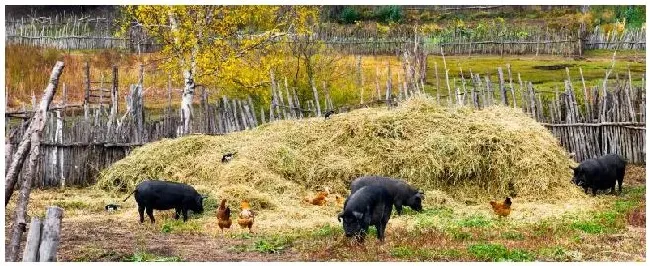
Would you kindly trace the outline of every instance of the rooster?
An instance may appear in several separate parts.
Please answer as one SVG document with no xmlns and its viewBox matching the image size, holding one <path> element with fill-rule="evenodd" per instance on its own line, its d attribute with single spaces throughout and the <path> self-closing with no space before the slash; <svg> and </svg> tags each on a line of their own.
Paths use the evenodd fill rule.
<svg viewBox="0 0 650 266">
<path fill-rule="evenodd" d="M 230 228 L 231 224 L 232 224 L 231 217 L 231 212 L 230 208 L 226 206 L 226 199 L 223 199 L 218 209 L 217 215 L 218 221 L 218 225 L 222 232 L 223 233 L 224 232 L 224 228 Z"/>
<path fill-rule="evenodd" d="M 251 232 L 253 231 L 251 229 L 254 222 L 254 218 L 255 214 L 250 208 L 249 202 L 245 200 L 244 199 L 241 203 L 241 211 L 239 214 L 238 224 L 243 228 L 249 227 L 248 228 L 250 233 Z"/>
<path fill-rule="evenodd" d="M 501 218 L 509 215 L 511 211 L 511 206 L 512 202 L 510 197 L 507 197 L 504 202 L 502 202 L 490 201 L 490 205 L 491 205 L 494 212 Z"/>
</svg>

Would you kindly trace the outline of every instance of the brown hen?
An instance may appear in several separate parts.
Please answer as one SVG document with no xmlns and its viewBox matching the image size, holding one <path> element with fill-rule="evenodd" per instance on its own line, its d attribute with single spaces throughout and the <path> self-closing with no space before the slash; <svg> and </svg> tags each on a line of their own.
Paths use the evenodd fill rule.
<svg viewBox="0 0 650 266">
<path fill-rule="evenodd" d="M 326 198 L 328 195 L 328 193 L 326 192 L 321 192 L 323 191 L 319 192 L 318 193 L 315 197 L 311 199 L 309 198 L 305 198 L 304 201 L 314 205 L 321 206 L 325 205 L 327 201 Z"/>
<path fill-rule="evenodd" d="M 490 205 L 491 205 L 494 212 L 501 218 L 509 215 L 511 211 L 511 206 L 512 202 L 510 197 L 507 197 L 504 202 L 502 202 L 490 201 Z"/>
<path fill-rule="evenodd" d="M 255 214 L 254 213 L 250 208 L 248 201 L 244 200 L 241 203 L 241 211 L 239 214 L 238 224 L 243 228 L 248 228 L 250 233 L 251 231 L 252 233 L 252 227 L 254 222 L 254 218 Z"/>
<path fill-rule="evenodd" d="M 223 199 L 218 209 L 217 215 L 218 221 L 218 225 L 222 232 L 223 233 L 224 232 L 224 228 L 230 228 L 230 227 L 232 223 L 231 216 L 231 212 L 230 208 L 226 206 L 226 199 Z"/>
</svg>

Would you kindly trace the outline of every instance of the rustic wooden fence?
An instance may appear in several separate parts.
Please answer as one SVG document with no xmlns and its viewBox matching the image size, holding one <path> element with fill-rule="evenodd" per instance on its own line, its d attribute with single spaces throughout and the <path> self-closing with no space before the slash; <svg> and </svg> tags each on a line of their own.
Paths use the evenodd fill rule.
<svg viewBox="0 0 650 266">
<path fill-rule="evenodd" d="M 597 27 L 586 37 L 585 44 L 585 49 L 591 50 L 592 49 L 612 49 L 616 50 L 627 49 L 645 50 L 646 46 L 646 31 L 645 27 L 637 30 L 627 30 L 620 32 L 614 30 L 606 33 L 601 27 Z"/>
<path fill-rule="evenodd" d="M 645 164 L 645 87 L 634 87 L 630 72 L 627 78 L 608 84 L 611 68 L 607 73 L 603 86 L 586 87 L 582 77 L 570 77 L 568 67 L 564 90 L 540 91 L 517 75 L 513 83 L 513 73 L 508 65 L 497 69 L 498 80 L 472 73 L 462 77 L 459 83 L 450 81 L 447 66 L 436 68 L 435 83 L 425 84 L 424 71 L 427 67 L 417 53 L 404 52 L 401 57 L 403 68 L 395 70 L 387 66 L 387 79 L 377 74 L 372 95 L 357 106 L 335 106 L 326 87 L 311 88 L 314 93 L 310 99 L 300 99 L 295 88 L 289 87 L 286 81 L 270 76 L 271 103 L 267 106 L 255 105 L 251 97 L 231 99 L 223 95 L 212 95 L 203 87 L 196 91 L 191 133 L 215 135 L 250 129 L 267 122 L 283 119 L 297 119 L 321 116 L 329 110 L 340 112 L 371 106 L 393 106 L 413 95 L 427 93 L 442 105 L 452 106 L 461 105 L 479 108 L 497 104 L 520 108 L 549 129 L 569 152 L 573 152 L 578 161 L 612 152 L 621 154 L 631 163 Z M 170 102 L 164 113 L 153 118 L 152 110 L 145 109 L 142 84 L 130 85 L 126 101 L 127 109 L 118 114 L 116 108 L 118 101 L 113 95 L 107 104 L 85 104 L 51 106 L 48 113 L 34 185 L 40 187 L 65 186 L 83 186 L 93 184 L 99 172 L 125 156 L 136 147 L 165 138 L 180 137 L 180 110 L 173 108 Z M 13 151 L 25 130 L 25 123 L 32 113 L 24 112 L 7 112 L 6 147 Z M 89 109 L 83 115 L 66 116 L 70 109 Z M 392 79 L 391 71 L 401 73 L 396 81 Z M 12 122 L 14 118 L 22 120 L 23 124 Z M 171 87 L 167 90 L 171 96 Z"/>
<path fill-rule="evenodd" d="M 424 33 L 422 27 L 407 25 L 396 26 L 385 32 L 378 27 L 336 26 L 324 24 L 315 31 L 311 39 L 320 41 L 324 44 L 339 51 L 352 54 L 370 55 L 391 54 L 398 53 L 413 42 L 419 42 L 422 47 L 431 54 L 439 54 L 443 52 L 448 55 L 459 54 L 467 55 L 478 54 L 494 54 L 498 55 L 511 54 L 560 55 L 564 56 L 581 55 L 585 49 L 630 49 L 645 50 L 645 29 L 629 29 L 619 33 L 615 31 L 605 32 L 598 27 L 591 32 L 574 32 L 565 30 L 557 32 L 546 29 L 513 27 L 507 29 L 502 26 L 486 26 L 487 30 L 480 31 L 456 27 L 452 30 L 440 30 Z M 85 19 L 75 18 L 34 19 L 6 20 L 5 43 L 49 47 L 61 49 L 121 49 L 136 52 L 153 52 L 161 49 L 161 45 L 146 35 L 140 27 L 132 27 L 127 31 L 126 36 L 116 37 L 114 33 L 118 28 L 111 19 L 101 18 Z M 274 42 L 303 42 L 305 37 L 290 36 Z"/>
</svg>

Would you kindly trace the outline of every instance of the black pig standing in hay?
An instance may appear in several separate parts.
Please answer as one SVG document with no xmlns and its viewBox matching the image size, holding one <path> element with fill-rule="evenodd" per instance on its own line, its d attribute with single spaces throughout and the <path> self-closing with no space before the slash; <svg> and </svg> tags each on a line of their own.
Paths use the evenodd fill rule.
<svg viewBox="0 0 650 266">
<path fill-rule="evenodd" d="M 144 223 L 144 214 L 145 210 L 152 223 L 156 223 L 153 214 L 153 210 L 164 210 L 175 209 L 175 219 L 179 219 L 180 213 L 182 212 L 184 222 L 187 221 L 188 213 L 188 209 L 199 214 L 203 212 L 203 200 L 205 197 L 200 195 L 194 188 L 188 185 L 174 182 L 153 180 L 147 180 L 138 184 L 133 192 L 124 199 L 125 202 L 133 193 L 138 205 L 138 210 L 140 218 L 140 223 Z"/>
</svg>

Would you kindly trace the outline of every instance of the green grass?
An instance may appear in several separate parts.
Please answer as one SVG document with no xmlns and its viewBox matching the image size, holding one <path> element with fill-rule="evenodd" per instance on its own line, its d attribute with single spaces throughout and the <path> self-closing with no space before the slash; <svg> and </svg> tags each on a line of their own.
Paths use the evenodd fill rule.
<svg viewBox="0 0 650 266">
<path fill-rule="evenodd" d="M 461 219 L 458 223 L 459 226 L 464 227 L 488 227 L 492 225 L 492 222 L 485 217 L 481 215 L 474 215 L 467 218 Z"/>
<path fill-rule="evenodd" d="M 166 233 L 193 233 L 197 234 L 201 233 L 202 229 L 201 224 L 196 220 L 187 219 L 189 220 L 183 223 L 182 216 L 177 220 L 172 218 L 164 220 L 160 228 L 161 232 Z"/>
<path fill-rule="evenodd" d="M 390 250 L 390 254 L 392 257 L 405 259 L 428 260 L 432 259 L 435 255 L 433 250 L 421 248 L 414 248 L 406 246 L 400 246 L 394 248 Z"/>
<path fill-rule="evenodd" d="M 468 252 L 472 255 L 478 260 L 483 261 L 530 261 L 534 260 L 534 256 L 528 252 L 524 250 L 519 249 L 515 249 L 509 250 L 504 246 L 500 244 L 476 244 L 468 247 Z"/>
<path fill-rule="evenodd" d="M 470 233 L 458 230 L 450 230 L 450 234 L 451 234 L 453 239 L 458 241 L 471 240 L 472 238 L 472 234 Z"/>
<path fill-rule="evenodd" d="M 415 252 L 411 247 L 405 246 L 394 247 L 390 252 L 391 256 L 398 258 L 407 258 L 412 257 L 415 253 Z"/>
<path fill-rule="evenodd" d="M 595 221 L 576 221 L 571 224 L 572 229 L 576 229 L 589 234 L 598 234 L 602 233 L 605 229 L 605 227 L 597 222 Z"/>
<path fill-rule="evenodd" d="M 455 211 L 450 208 L 446 207 L 434 207 L 436 208 L 426 209 L 415 216 L 415 220 L 419 227 L 435 227 L 444 221 L 451 220 Z"/>
<path fill-rule="evenodd" d="M 180 258 L 175 256 L 171 257 L 157 256 L 157 255 L 145 252 L 137 252 L 132 255 L 133 256 L 126 257 L 124 261 L 129 262 L 178 262 L 182 261 Z"/>
<path fill-rule="evenodd" d="M 462 90 L 461 69 L 466 82 L 466 87 L 469 91 L 472 87 L 469 78 L 470 69 L 473 74 L 480 74 L 485 87 L 485 76 L 489 77 L 492 84 L 498 86 L 499 79 L 497 68 L 501 66 L 503 70 L 505 83 L 509 85 L 509 80 L 506 65 L 510 63 L 512 76 L 512 80 L 517 102 L 521 102 L 521 91 L 518 79 L 518 73 L 524 83 L 530 81 L 537 91 L 549 92 L 553 94 L 542 94 L 543 98 L 554 97 L 555 87 L 561 92 L 565 89 L 564 81 L 567 77 L 566 70 L 562 67 L 558 69 L 548 70 L 538 69 L 545 66 L 568 66 L 577 101 L 582 104 L 583 94 L 579 68 L 582 68 L 585 84 L 588 89 L 594 86 L 601 87 L 607 70 L 611 65 L 611 56 L 614 51 L 594 51 L 588 60 L 575 60 L 571 58 L 527 55 L 521 56 L 497 56 L 483 55 L 470 57 L 464 56 L 445 56 L 446 64 L 449 71 L 449 80 L 451 89 L 458 88 Z M 608 84 L 614 84 L 618 73 L 620 81 L 627 81 L 629 67 L 634 86 L 641 86 L 641 79 L 645 71 L 645 53 L 639 53 L 638 58 L 642 62 L 636 62 L 633 56 L 635 51 L 618 51 L 616 63 Z M 440 88 L 440 95 L 447 95 L 444 64 L 441 56 L 430 56 L 428 62 L 426 91 L 436 96 L 436 75 L 433 63 L 437 63 Z"/>
<path fill-rule="evenodd" d="M 512 240 L 524 240 L 525 238 L 521 232 L 513 231 L 507 231 L 501 233 L 501 237 L 505 239 Z"/>
<path fill-rule="evenodd" d="M 559 261 L 569 261 L 568 254 L 567 250 L 564 248 L 560 246 L 555 246 L 553 247 L 548 247 L 542 248 L 537 251 L 538 256 L 545 258 L 546 260 Z"/>
<path fill-rule="evenodd" d="M 288 236 L 272 236 L 274 237 L 263 238 L 256 241 L 253 246 L 252 250 L 262 253 L 274 253 L 272 254 L 280 253 L 287 248 L 293 243 L 294 239 Z"/>
<path fill-rule="evenodd" d="M 328 224 L 317 229 L 310 234 L 314 237 L 326 237 L 333 236 L 337 234 L 342 234 L 343 230 L 341 226 L 335 227 Z"/>
<path fill-rule="evenodd" d="M 113 261 L 117 259 L 120 260 L 119 255 L 115 251 L 111 250 L 106 250 L 99 247 L 94 244 L 89 244 L 91 245 L 80 247 L 80 256 L 71 260 L 74 262 L 89 262 L 105 260 Z"/>
<path fill-rule="evenodd" d="M 589 234 L 615 233 L 626 228 L 626 214 L 639 206 L 644 199 L 645 193 L 645 186 L 639 186 L 629 189 L 624 189 L 624 192 L 622 196 L 618 196 L 614 203 L 610 207 L 603 210 L 592 213 L 592 217 L 571 222 L 569 227 Z"/>
</svg>

